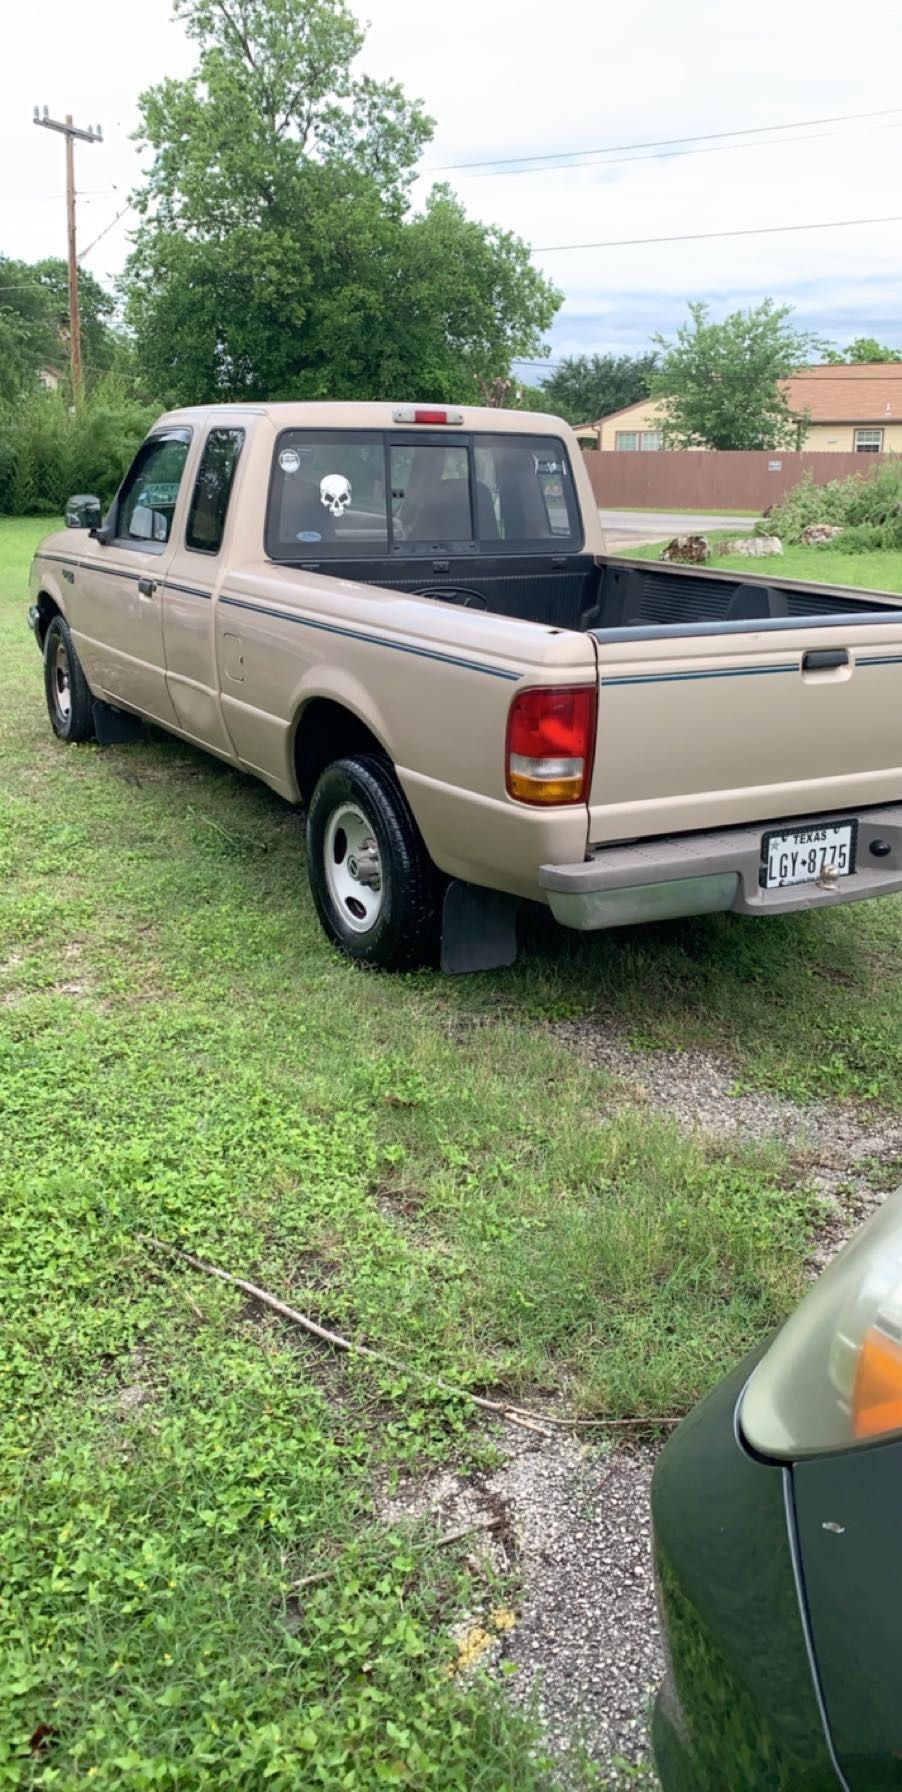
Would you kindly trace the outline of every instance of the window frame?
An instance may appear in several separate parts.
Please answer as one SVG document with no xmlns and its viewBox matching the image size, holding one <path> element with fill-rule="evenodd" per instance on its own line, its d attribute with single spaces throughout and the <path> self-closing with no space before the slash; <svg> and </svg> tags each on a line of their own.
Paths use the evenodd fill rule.
<svg viewBox="0 0 902 1792">
<path fill-rule="evenodd" d="M 126 551 L 154 554 L 159 557 L 174 547 L 177 513 L 185 492 L 185 477 L 194 432 L 190 426 L 175 425 L 152 432 L 140 446 L 117 491 L 110 513 L 109 522 L 104 523 L 104 532 L 111 524 L 112 534 L 101 537 L 111 545 Z M 139 476 L 152 450 L 169 441 L 184 443 L 187 451 L 173 513 L 172 526 L 166 542 L 141 539 L 118 534 L 123 497 L 129 490 L 133 477 Z"/>
<path fill-rule="evenodd" d="M 628 430 L 624 431 L 618 430 L 615 434 L 615 451 L 622 452 L 639 452 L 641 431 L 637 430 Z M 627 445 L 626 438 L 631 437 L 631 442 Z"/>
<path fill-rule="evenodd" d="M 347 560 L 391 561 L 447 559 L 489 559 L 519 556 L 574 555 L 585 550 L 585 526 L 571 460 L 564 438 L 528 432 L 415 428 L 309 428 L 297 424 L 279 431 L 273 444 L 264 521 L 264 545 L 267 558 L 275 565 L 314 565 L 327 571 L 329 566 Z M 391 502 L 391 449 L 430 444 L 467 451 L 471 517 L 474 532 L 478 527 L 476 449 L 492 438 L 526 444 L 553 441 L 570 483 L 575 536 L 525 541 L 503 539 L 482 541 L 476 536 L 465 542 L 394 541 Z M 289 554 L 277 537 L 275 509 L 279 455 L 285 445 L 295 445 L 300 436 L 306 441 L 345 443 L 381 441 L 383 452 L 387 537 L 384 549 L 371 542 L 294 543 Z"/>
<path fill-rule="evenodd" d="M 213 423 L 209 428 L 202 444 L 192 491 L 184 524 L 183 543 L 186 552 L 202 554 L 210 558 L 216 558 L 222 552 L 230 511 L 237 470 L 246 445 L 247 430 L 243 425 L 233 424 Z M 189 535 L 191 521 L 198 495 L 206 450 L 214 435 L 230 435 L 239 437 L 232 465 L 226 493 L 218 544 L 214 547 L 202 547 L 190 542 Z"/>
<path fill-rule="evenodd" d="M 651 429 L 640 431 L 640 450 L 647 452 L 661 452 L 663 448 L 663 430 Z M 650 444 L 653 437 L 653 445 Z"/>
<path fill-rule="evenodd" d="M 871 453 L 883 453 L 884 433 L 884 428 L 877 426 L 864 426 L 854 428 L 854 452 Z M 877 438 L 876 442 L 862 445 L 859 438 L 863 436 L 871 436 Z"/>
</svg>

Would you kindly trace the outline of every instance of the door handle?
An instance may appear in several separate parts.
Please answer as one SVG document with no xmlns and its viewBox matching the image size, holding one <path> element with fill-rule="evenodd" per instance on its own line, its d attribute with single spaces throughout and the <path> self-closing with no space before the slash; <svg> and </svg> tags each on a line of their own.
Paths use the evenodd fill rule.
<svg viewBox="0 0 902 1792">
<path fill-rule="evenodd" d="M 140 578 L 138 582 L 138 590 L 140 595 L 144 597 L 149 598 L 153 596 L 157 588 L 156 583 L 152 580 L 148 578 Z"/>
<path fill-rule="evenodd" d="M 827 650 L 810 650 L 803 655 L 802 662 L 802 672 L 833 669 L 849 664 L 849 654 L 847 650 L 839 648 Z"/>
</svg>

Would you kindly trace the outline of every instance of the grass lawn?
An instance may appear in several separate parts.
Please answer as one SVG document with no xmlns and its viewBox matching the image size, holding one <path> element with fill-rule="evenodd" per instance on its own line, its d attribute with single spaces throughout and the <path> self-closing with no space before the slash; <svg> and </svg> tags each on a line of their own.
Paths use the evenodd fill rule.
<svg viewBox="0 0 902 1792">
<path fill-rule="evenodd" d="M 492 977 L 445 980 L 426 972 L 396 979 L 356 971 L 325 944 L 305 888 L 302 819 L 264 788 L 162 734 L 129 746 L 64 748 L 45 719 L 39 658 L 24 622 L 27 560 L 46 523 L 2 522 L 0 526 L 0 855 L 0 1141 L 4 1194 L 0 1223 L 0 1444 L 4 1467 L 0 1524 L 0 1787 L 252 1792 L 387 1786 L 520 1792 L 556 1783 L 496 1688 L 450 1675 L 452 1621 L 518 1595 L 467 1575 L 463 1553 L 379 1522 L 377 1495 L 401 1469 L 487 1458 L 486 1434 L 469 1406 L 408 1376 L 333 1357 L 233 1290 L 147 1252 L 138 1235 L 149 1231 L 255 1280 L 321 1320 L 459 1386 L 509 1392 L 587 1415 L 678 1414 L 793 1304 L 817 1215 L 799 1174 L 775 1149 L 721 1151 L 683 1139 L 645 1109 L 613 1104 L 604 1081 L 551 1037 L 545 1022 L 602 1008 L 646 1047 L 690 1041 L 730 1051 L 740 1077 L 801 1093 L 902 1101 L 902 908 L 895 902 L 761 924 L 723 917 L 584 940 L 530 918 L 522 963 Z"/>
<path fill-rule="evenodd" d="M 708 565 L 713 568 L 722 568 L 739 572 L 765 573 L 769 570 L 788 580 L 808 581 L 830 585 L 843 585 L 902 594 L 902 554 L 887 549 L 855 554 L 842 551 L 839 547 L 817 547 L 787 546 L 782 557 L 758 561 L 741 556 L 727 556 L 714 552 Z M 619 549 L 620 557 L 656 560 L 666 543 L 662 540 L 634 549 Z M 737 533 L 712 532 L 708 537 L 714 547 Z"/>
</svg>

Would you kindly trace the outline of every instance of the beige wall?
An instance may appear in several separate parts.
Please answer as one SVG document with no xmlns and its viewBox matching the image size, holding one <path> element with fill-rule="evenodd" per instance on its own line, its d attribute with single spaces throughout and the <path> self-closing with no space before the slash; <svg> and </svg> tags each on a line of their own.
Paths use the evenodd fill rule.
<svg viewBox="0 0 902 1792">
<path fill-rule="evenodd" d="M 616 451 L 618 447 L 617 435 L 627 432 L 639 432 L 660 429 L 663 409 L 661 401 L 644 400 L 601 422 L 599 428 L 599 449 L 607 451 Z M 836 424 L 818 423 L 810 426 L 801 445 L 804 451 L 852 453 L 855 449 L 855 431 L 857 427 L 872 427 L 866 424 L 840 423 Z M 882 451 L 886 453 L 902 453 L 902 419 L 883 425 Z"/>
<path fill-rule="evenodd" d="M 855 431 L 858 426 L 848 423 L 833 424 L 819 423 L 810 426 L 802 444 L 804 451 L 842 452 L 849 453 L 855 451 Z M 902 452 L 902 421 L 883 424 L 882 452 Z M 871 427 L 866 424 L 859 427 Z"/>
<path fill-rule="evenodd" d="M 600 450 L 615 450 L 617 446 L 616 437 L 618 433 L 628 431 L 643 431 L 661 428 L 662 407 L 659 401 L 644 400 L 601 422 L 599 446 Z"/>
</svg>

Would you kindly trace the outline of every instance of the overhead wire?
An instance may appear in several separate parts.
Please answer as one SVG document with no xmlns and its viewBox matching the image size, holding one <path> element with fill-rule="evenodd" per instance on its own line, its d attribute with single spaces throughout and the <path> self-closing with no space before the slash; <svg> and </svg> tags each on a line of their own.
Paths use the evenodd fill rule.
<svg viewBox="0 0 902 1792">
<path fill-rule="evenodd" d="M 588 242 L 533 246 L 533 253 L 552 253 L 646 245 L 807 232 L 825 229 L 840 229 L 902 222 L 902 213 L 878 217 L 821 221 L 778 226 L 750 227 L 737 229 L 618 239 L 611 239 Z"/>
<path fill-rule="evenodd" d="M 423 172 L 435 173 L 484 168 L 506 168 L 525 163 L 535 164 L 568 162 L 576 158 L 614 154 L 630 151 L 666 148 L 688 144 L 718 141 L 733 137 L 760 135 L 782 130 L 801 129 L 820 124 L 846 123 L 896 115 L 902 108 L 897 106 L 847 114 L 830 115 L 749 127 L 734 127 L 730 130 L 711 132 L 698 132 L 679 137 L 629 142 L 578 150 L 574 149 L 511 157 L 486 157 L 468 162 L 428 166 Z"/>
<path fill-rule="evenodd" d="M 746 150 L 760 150 L 782 145 L 833 140 L 853 135 L 874 134 L 902 127 L 902 116 L 888 124 L 862 127 L 845 130 L 806 132 L 791 136 L 765 138 L 759 137 L 753 142 L 723 143 L 704 145 L 695 148 L 656 151 L 632 155 L 597 155 L 591 158 L 568 163 L 562 162 L 553 165 L 477 171 L 470 178 L 476 179 L 503 178 L 525 175 L 544 175 L 598 167 L 602 168 L 691 157 L 716 155 Z"/>
</svg>

